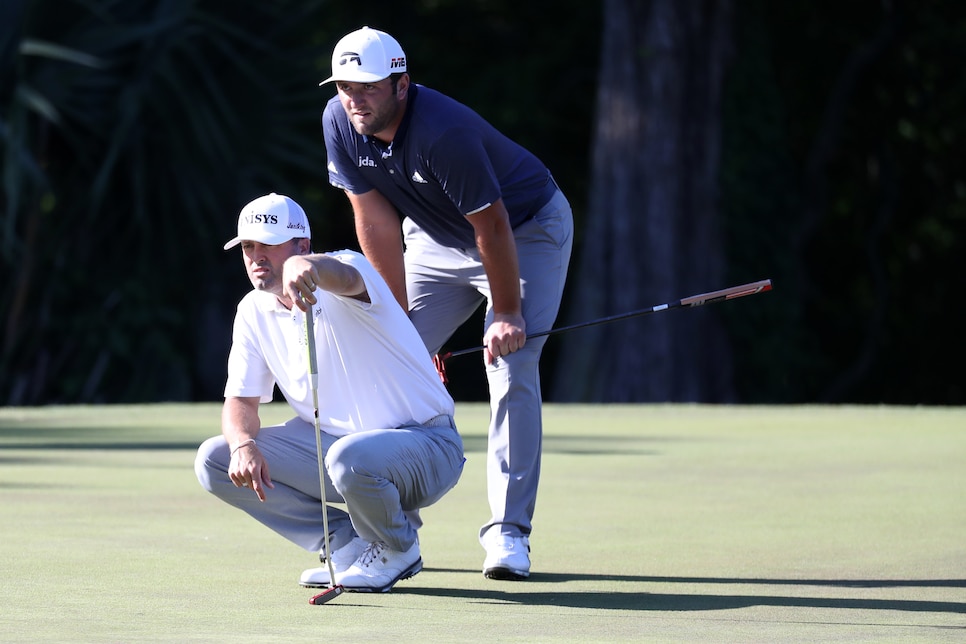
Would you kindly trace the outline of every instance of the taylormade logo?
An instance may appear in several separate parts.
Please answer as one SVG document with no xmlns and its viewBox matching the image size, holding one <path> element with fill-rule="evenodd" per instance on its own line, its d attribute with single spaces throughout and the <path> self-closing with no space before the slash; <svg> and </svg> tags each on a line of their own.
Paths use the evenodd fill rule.
<svg viewBox="0 0 966 644">
<path fill-rule="evenodd" d="M 343 66 L 354 61 L 360 67 L 363 65 L 360 54 L 356 52 L 343 52 L 340 56 L 338 65 Z M 389 70 L 405 70 L 406 66 L 406 59 L 404 56 L 391 58 L 389 62 Z"/>
<path fill-rule="evenodd" d="M 360 66 L 362 65 L 361 58 L 359 54 L 355 52 L 343 52 L 340 57 L 339 65 L 345 65 L 350 62 L 356 62 Z"/>
</svg>

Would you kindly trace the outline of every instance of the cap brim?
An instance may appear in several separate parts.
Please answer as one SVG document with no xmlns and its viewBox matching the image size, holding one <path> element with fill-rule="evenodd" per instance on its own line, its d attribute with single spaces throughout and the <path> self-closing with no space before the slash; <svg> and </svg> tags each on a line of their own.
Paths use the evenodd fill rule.
<svg viewBox="0 0 966 644">
<path fill-rule="evenodd" d="M 225 244 L 223 249 L 228 250 L 241 243 L 242 239 L 247 239 L 271 246 L 279 245 L 295 239 L 308 238 L 308 235 L 273 235 L 264 233 L 256 237 L 238 237 L 234 238 Z"/>
<path fill-rule="evenodd" d="M 390 76 L 378 76 L 377 74 L 367 73 L 360 73 L 350 77 L 339 75 L 338 76 L 334 75 L 326 79 L 319 83 L 319 86 L 332 82 L 339 82 L 337 81 L 349 82 L 370 83 L 377 82 L 389 77 Z M 403 71 L 399 73 L 405 73 L 405 69 Z"/>
</svg>

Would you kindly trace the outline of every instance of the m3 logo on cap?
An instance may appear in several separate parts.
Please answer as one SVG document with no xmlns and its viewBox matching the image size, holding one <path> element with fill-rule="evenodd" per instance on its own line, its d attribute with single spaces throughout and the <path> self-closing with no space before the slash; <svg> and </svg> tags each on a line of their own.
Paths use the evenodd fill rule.
<svg viewBox="0 0 966 644">
<path fill-rule="evenodd" d="M 355 52 L 342 52 L 339 64 L 341 65 L 345 65 L 350 62 L 356 62 L 360 66 L 362 65 L 361 58 L 359 54 Z"/>
</svg>

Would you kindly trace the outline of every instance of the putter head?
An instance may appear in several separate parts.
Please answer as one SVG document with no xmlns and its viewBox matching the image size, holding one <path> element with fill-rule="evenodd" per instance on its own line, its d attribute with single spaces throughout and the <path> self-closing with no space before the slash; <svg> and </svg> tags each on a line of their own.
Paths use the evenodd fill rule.
<svg viewBox="0 0 966 644">
<path fill-rule="evenodd" d="M 321 605 L 330 601 L 343 593 L 345 589 L 342 585 L 336 585 L 326 589 L 325 591 L 314 596 L 310 600 L 310 604 L 315 605 Z"/>
</svg>

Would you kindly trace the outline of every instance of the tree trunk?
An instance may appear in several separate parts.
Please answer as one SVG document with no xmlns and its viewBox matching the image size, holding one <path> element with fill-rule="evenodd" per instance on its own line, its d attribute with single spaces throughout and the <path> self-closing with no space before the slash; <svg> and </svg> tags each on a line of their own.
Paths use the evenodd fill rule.
<svg viewBox="0 0 966 644">
<path fill-rule="evenodd" d="M 573 323 L 641 308 L 724 287 L 725 264 L 718 215 L 722 83 L 731 43 L 731 0 L 605 0 L 590 198 L 579 244 L 567 323 Z M 557 400 L 598 402 L 733 401 L 730 349 L 718 315 L 712 308 L 668 312 L 588 329 L 563 336 L 553 397 Z"/>
</svg>

